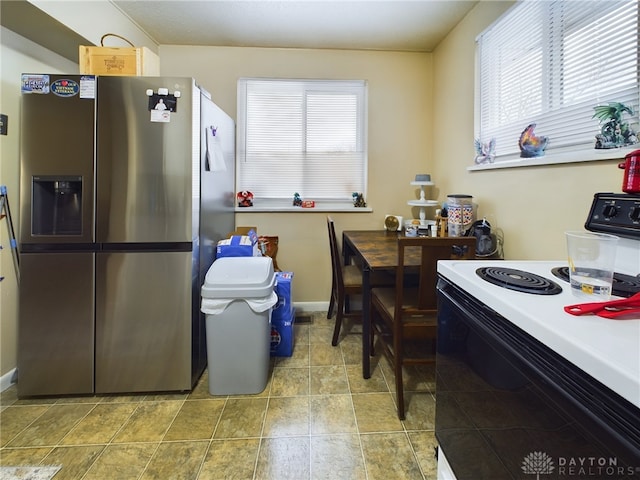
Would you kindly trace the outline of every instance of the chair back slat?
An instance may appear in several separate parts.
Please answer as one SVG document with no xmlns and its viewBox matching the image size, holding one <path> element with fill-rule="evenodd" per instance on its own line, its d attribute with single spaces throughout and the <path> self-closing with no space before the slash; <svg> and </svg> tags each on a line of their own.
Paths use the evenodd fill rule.
<svg viewBox="0 0 640 480">
<path fill-rule="evenodd" d="M 342 273 L 342 263 L 337 241 L 334 222 L 331 216 L 327 216 L 327 222 L 329 238 L 332 270 L 333 280 L 336 286 L 341 289 L 344 288 L 344 281 Z"/>
<path fill-rule="evenodd" d="M 396 275 L 396 315 L 402 312 L 406 314 L 422 314 L 437 311 L 437 264 L 438 260 L 463 259 L 474 259 L 476 239 L 472 237 L 398 237 L 398 263 Z M 407 266 L 407 254 L 409 248 L 419 252 L 420 262 L 418 267 Z M 417 301 L 410 305 L 404 296 L 410 292 L 417 292 Z M 411 280 L 411 285 L 406 285 L 412 271 L 415 278 Z M 413 287 L 417 282 L 417 288 Z"/>
</svg>

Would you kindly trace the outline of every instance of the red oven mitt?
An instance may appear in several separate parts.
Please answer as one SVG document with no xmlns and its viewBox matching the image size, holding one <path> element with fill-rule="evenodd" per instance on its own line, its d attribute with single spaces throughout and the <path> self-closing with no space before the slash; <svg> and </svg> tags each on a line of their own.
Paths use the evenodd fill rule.
<svg viewBox="0 0 640 480">
<path fill-rule="evenodd" d="M 635 319 L 640 320 L 640 292 L 629 298 L 604 302 L 598 302 L 570 305 L 564 307 L 565 312 L 574 315 L 594 314 L 604 318 L 629 319 Z"/>
</svg>

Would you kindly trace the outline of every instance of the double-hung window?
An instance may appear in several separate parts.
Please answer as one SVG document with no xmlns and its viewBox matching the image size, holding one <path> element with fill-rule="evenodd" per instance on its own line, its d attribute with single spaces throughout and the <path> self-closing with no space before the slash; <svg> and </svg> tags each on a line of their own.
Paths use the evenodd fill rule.
<svg viewBox="0 0 640 480">
<path fill-rule="evenodd" d="M 477 70 L 476 135 L 484 144 L 494 137 L 496 148 L 496 162 L 517 159 L 520 153 L 518 142 L 521 132 L 530 124 L 536 124 L 535 135 L 549 137 L 546 155 L 575 151 L 594 152 L 595 136 L 600 133 L 600 123 L 594 116 L 594 107 L 618 102 L 632 108 L 634 115 L 623 118 L 637 131 L 640 89 L 638 0 L 617 0 L 613 1 L 521 0 L 477 38 Z"/>
<path fill-rule="evenodd" d="M 352 193 L 366 193 L 367 151 L 367 89 L 365 81 L 295 80 L 241 78 L 238 83 L 237 166 L 237 191 L 247 190 L 253 192 L 257 206 L 261 200 L 290 202 L 296 192 L 303 198 L 326 204 L 344 204 L 352 201 Z"/>
</svg>

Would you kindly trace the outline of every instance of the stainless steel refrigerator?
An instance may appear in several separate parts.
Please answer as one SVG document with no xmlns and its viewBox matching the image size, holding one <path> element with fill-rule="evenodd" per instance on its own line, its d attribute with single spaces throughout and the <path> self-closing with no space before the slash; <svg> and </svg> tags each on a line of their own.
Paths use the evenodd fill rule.
<svg viewBox="0 0 640 480">
<path fill-rule="evenodd" d="M 192 388 L 206 366 L 205 316 L 200 312 L 200 287 L 213 260 L 216 242 L 234 229 L 235 124 L 190 77 L 135 77 L 26 74 L 22 75 L 20 228 L 21 274 L 18 335 L 18 396 L 167 391 L 185 391 Z"/>
</svg>

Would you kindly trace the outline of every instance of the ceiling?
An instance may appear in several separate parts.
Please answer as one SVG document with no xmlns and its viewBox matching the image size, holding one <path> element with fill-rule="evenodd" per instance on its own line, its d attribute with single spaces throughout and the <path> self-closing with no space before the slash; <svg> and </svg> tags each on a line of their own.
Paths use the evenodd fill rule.
<svg viewBox="0 0 640 480">
<path fill-rule="evenodd" d="M 458 0 L 282 0 L 278 1 L 262 0 L 149 0 L 143 1 L 111 0 L 120 10 L 137 24 L 159 45 L 239 46 L 246 47 L 352 49 L 430 52 L 478 2 Z M 104 46 L 121 46 L 105 39 Z"/>
</svg>

